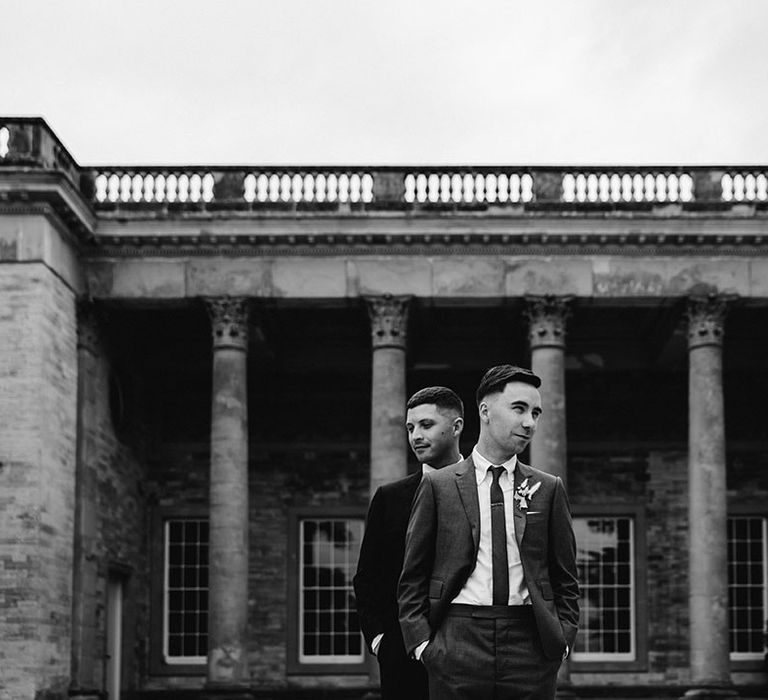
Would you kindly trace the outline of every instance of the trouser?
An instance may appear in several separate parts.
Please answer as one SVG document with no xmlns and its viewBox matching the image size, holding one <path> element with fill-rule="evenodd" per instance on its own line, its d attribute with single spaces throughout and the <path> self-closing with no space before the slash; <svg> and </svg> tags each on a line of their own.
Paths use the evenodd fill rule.
<svg viewBox="0 0 768 700">
<path fill-rule="evenodd" d="M 420 662 L 408 657 L 398 628 L 385 633 L 378 651 L 377 658 L 379 663 L 382 700 L 429 700 L 427 672 Z"/>
<path fill-rule="evenodd" d="M 428 671 L 430 700 L 552 700 L 555 695 L 558 669 L 562 661 L 547 658 L 543 652 L 531 606 L 487 606 L 451 605 L 446 616 L 420 658 Z"/>
</svg>

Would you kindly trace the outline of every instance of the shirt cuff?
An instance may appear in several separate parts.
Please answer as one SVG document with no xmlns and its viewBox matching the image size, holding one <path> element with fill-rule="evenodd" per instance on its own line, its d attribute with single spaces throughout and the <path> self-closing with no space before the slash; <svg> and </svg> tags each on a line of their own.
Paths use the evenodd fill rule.
<svg viewBox="0 0 768 700">
<path fill-rule="evenodd" d="M 414 650 L 414 657 L 420 661 L 422 655 L 424 650 L 429 643 L 428 639 L 417 646 Z"/>
<path fill-rule="evenodd" d="M 371 646 L 372 653 L 377 656 L 378 650 L 383 637 L 383 633 L 379 633 L 381 634 L 376 635 L 372 641 Z"/>
</svg>

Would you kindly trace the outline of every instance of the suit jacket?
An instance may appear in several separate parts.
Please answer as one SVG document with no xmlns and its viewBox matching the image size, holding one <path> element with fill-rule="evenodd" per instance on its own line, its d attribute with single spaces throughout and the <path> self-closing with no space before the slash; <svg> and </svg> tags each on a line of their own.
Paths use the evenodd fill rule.
<svg viewBox="0 0 768 700">
<path fill-rule="evenodd" d="M 376 491 L 370 505 L 356 573 L 353 580 L 361 628 L 369 650 L 374 638 L 381 633 L 388 635 L 391 642 L 402 645 L 402 641 L 398 617 L 397 588 L 404 557 L 406 532 L 414 496 L 422 476 L 421 470 L 408 476 L 382 486 Z"/>
<path fill-rule="evenodd" d="M 452 601 L 461 590 L 476 564 L 480 535 L 480 515 L 474 464 L 471 456 L 455 467 L 426 475 L 418 488 L 407 531 L 405 561 L 399 585 L 400 620 L 406 649 L 410 652 L 423 641 L 432 638 Z M 544 652 L 551 659 L 561 658 L 567 646 L 573 648 L 579 616 L 579 592 L 576 563 L 576 547 L 567 497 L 561 479 L 523 464 L 518 460 L 514 474 L 515 492 L 527 477 L 529 486 L 542 483 L 524 510 L 515 499 L 514 512 L 515 536 L 520 550 L 523 572 Z"/>
</svg>

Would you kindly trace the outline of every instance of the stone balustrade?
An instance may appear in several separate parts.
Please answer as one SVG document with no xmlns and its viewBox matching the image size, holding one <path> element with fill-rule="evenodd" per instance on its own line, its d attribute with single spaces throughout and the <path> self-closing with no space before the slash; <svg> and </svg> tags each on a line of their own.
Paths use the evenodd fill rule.
<svg viewBox="0 0 768 700">
<path fill-rule="evenodd" d="M 516 167 L 453 167 L 299 166 L 291 167 L 131 166 L 79 167 L 42 118 L 0 118 L 0 169 L 42 170 L 61 174 L 79 189 L 85 200 L 99 213 L 162 211 L 166 209 L 251 211 L 270 210 L 346 212 L 385 209 L 407 212 L 458 210 L 501 211 L 580 210 L 587 211 L 658 211 L 668 217 L 671 205 L 693 211 L 703 208 L 726 209 L 733 206 L 768 206 L 768 166 Z"/>
</svg>

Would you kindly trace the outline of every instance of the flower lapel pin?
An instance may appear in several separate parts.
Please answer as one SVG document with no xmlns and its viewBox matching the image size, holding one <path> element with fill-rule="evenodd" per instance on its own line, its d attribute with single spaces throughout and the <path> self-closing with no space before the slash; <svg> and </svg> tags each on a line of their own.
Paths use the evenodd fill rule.
<svg viewBox="0 0 768 700">
<path fill-rule="evenodd" d="M 534 484 L 529 485 L 529 478 L 526 478 L 515 490 L 514 498 L 517 502 L 521 510 L 527 510 L 529 502 L 541 485 L 541 481 Z"/>
</svg>

